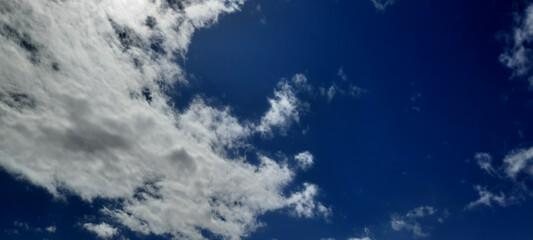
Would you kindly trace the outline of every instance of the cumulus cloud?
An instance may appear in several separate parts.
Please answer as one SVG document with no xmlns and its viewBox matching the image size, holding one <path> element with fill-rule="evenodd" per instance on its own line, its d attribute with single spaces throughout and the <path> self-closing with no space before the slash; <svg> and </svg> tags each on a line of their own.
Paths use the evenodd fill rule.
<svg viewBox="0 0 533 240">
<path fill-rule="evenodd" d="M 380 11 L 384 11 L 386 8 L 393 4 L 394 4 L 395 0 L 371 0 L 375 8 Z"/>
<path fill-rule="evenodd" d="M 305 184 L 301 191 L 287 194 L 283 191 L 294 179 L 294 171 L 285 163 L 257 154 L 259 164 L 253 164 L 242 156 L 229 157 L 225 150 L 245 146 L 247 138 L 256 133 L 269 134 L 276 129 L 286 130 L 293 122 L 298 122 L 302 103 L 295 95 L 307 86 L 305 76 L 297 75 L 290 80 L 282 80 L 269 100 L 271 107 L 259 121 L 243 121 L 232 115 L 230 107 L 216 108 L 208 105 L 199 96 L 183 109 L 174 109 L 166 93 L 178 82 L 187 83 L 182 70 L 174 61 L 185 53 L 195 30 L 216 23 L 220 15 L 239 10 L 243 0 L 137 1 L 0 1 L 0 167 L 47 190 L 58 198 L 72 193 L 89 202 L 100 198 L 119 203 L 101 210 L 108 220 L 143 234 L 169 234 L 181 239 L 204 239 L 204 231 L 228 239 L 239 239 L 263 225 L 256 218 L 265 212 L 288 208 L 298 216 L 307 217 L 331 214 L 330 210 L 314 200 L 318 192 L 317 185 Z M 88 224 L 83 227 L 108 235 L 116 233 L 108 223 Z"/>
<path fill-rule="evenodd" d="M 434 215 L 438 210 L 430 206 L 421 206 L 411 210 L 407 214 L 403 215 L 395 214 L 392 215 L 390 221 L 391 228 L 396 231 L 406 231 L 411 232 L 414 238 L 422 238 L 429 237 L 430 233 L 422 229 L 422 225 L 420 224 L 419 219 Z"/>
<path fill-rule="evenodd" d="M 89 231 L 92 232 L 97 235 L 97 237 L 104 239 L 109 239 L 115 236 L 118 232 L 119 231 L 115 228 L 106 223 L 94 224 L 90 223 L 86 223 L 82 226 Z"/>
<path fill-rule="evenodd" d="M 309 151 L 305 151 L 300 153 L 299 153 L 294 157 L 297 162 L 298 166 L 304 170 L 306 170 L 310 168 L 313 164 L 314 160 L 313 161 L 313 156 Z"/>
</svg>

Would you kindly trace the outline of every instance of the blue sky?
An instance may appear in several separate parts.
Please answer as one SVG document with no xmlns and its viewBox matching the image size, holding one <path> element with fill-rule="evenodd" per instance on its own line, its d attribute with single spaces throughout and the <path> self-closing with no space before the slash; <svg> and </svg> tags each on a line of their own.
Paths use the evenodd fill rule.
<svg viewBox="0 0 533 240">
<path fill-rule="evenodd" d="M 0 63 L 0 184 L 0 239 L 307 239 L 311 240 L 494 239 L 529 239 L 533 236 L 532 221 L 533 139 L 533 106 L 531 101 L 533 5 L 526 1 L 325 0 L 319 1 L 293 0 L 215 0 L 82 3 L 26 1 L 0 3 Z"/>
</svg>

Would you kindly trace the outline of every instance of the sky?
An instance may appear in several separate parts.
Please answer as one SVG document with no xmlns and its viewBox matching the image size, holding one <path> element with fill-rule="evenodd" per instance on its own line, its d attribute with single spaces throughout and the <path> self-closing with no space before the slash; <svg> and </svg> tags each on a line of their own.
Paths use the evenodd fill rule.
<svg viewBox="0 0 533 240">
<path fill-rule="evenodd" d="M 533 237 L 533 132 L 533 23 L 533 2 L 521 0 L 437 0 L 152 0 L 68 1 L 0 0 L 0 239 L 59 239 L 308 240 L 511 239 L 522 240 Z"/>
</svg>

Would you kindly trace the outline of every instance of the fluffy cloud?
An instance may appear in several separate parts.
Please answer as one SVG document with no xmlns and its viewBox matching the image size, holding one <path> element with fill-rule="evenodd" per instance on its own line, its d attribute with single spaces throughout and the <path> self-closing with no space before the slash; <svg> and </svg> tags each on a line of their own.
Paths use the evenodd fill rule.
<svg viewBox="0 0 533 240">
<path fill-rule="evenodd" d="M 318 192 L 318 186 L 306 183 L 300 192 L 285 194 L 284 190 L 294 179 L 294 171 L 285 164 L 261 155 L 257 156 L 259 164 L 252 164 L 243 157 L 229 157 L 225 150 L 244 146 L 248 137 L 258 132 L 268 135 L 275 129 L 284 130 L 299 119 L 302 103 L 295 95 L 307 86 L 305 76 L 297 75 L 290 80 L 282 80 L 269 100 L 271 107 L 259 121 L 242 121 L 233 116 L 230 108 L 213 108 L 198 97 L 184 109 L 175 110 L 165 92 L 171 90 L 176 82 L 187 83 L 182 70 L 174 61 L 184 55 L 195 30 L 216 23 L 219 15 L 239 10 L 243 0 L 137 1 L 22 1 L 3 1 L 0 5 L 0 155 L 0 165 L 9 172 L 45 189 L 58 198 L 73 193 L 88 202 L 98 199 L 112 200 L 120 203 L 100 210 L 106 217 L 134 231 L 146 234 L 170 234 L 181 239 L 205 239 L 202 232 L 208 232 L 226 239 L 240 239 L 262 225 L 256 218 L 265 212 L 290 207 L 297 216 L 306 217 L 330 214 L 330 210 L 314 200 Z M 87 229 L 109 234 L 110 224 L 84 225 Z"/>
<path fill-rule="evenodd" d="M 423 230 L 421 225 L 418 219 L 424 218 L 429 216 L 433 216 L 437 211 L 436 209 L 430 206 L 422 206 L 411 210 L 407 214 L 403 215 L 395 214 L 392 215 L 390 221 L 391 228 L 396 231 L 406 231 L 411 232 L 414 238 L 422 238 L 429 237 L 431 234 Z"/>
<path fill-rule="evenodd" d="M 304 188 L 302 191 L 292 194 L 288 200 L 289 206 L 291 206 L 295 215 L 301 217 L 312 218 L 316 216 L 321 216 L 327 219 L 332 213 L 331 209 L 324 206 L 323 204 L 315 202 L 314 199 L 318 193 L 318 189 L 316 185 L 307 183 L 304 183 Z"/>
<path fill-rule="evenodd" d="M 304 170 L 306 170 L 310 168 L 313 164 L 314 160 L 313 161 L 313 156 L 309 151 L 305 151 L 298 154 L 294 157 L 297 162 L 298 166 Z"/>
<path fill-rule="evenodd" d="M 386 8 L 393 4 L 394 4 L 395 0 L 371 0 L 375 8 L 380 11 L 384 11 Z"/>
<path fill-rule="evenodd" d="M 117 229 L 109 225 L 110 224 L 103 223 L 97 224 L 87 223 L 83 225 L 84 228 L 91 232 L 92 232 L 97 235 L 97 237 L 104 239 L 109 239 L 113 237 L 118 233 Z"/>
</svg>

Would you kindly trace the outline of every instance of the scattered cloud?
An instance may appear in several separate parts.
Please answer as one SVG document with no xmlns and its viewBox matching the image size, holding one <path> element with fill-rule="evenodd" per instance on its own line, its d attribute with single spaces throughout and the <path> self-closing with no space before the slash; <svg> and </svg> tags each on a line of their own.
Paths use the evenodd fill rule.
<svg viewBox="0 0 533 240">
<path fill-rule="evenodd" d="M 532 192 L 527 184 L 527 183 L 533 176 L 533 148 L 528 149 L 518 149 L 512 151 L 504 157 L 501 167 L 495 168 L 492 163 L 494 158 L 488 153 L 477 153 L 475 156 L 476 161 L 480 168 L 492 176 L 499 179 L 511 188 L 505 191 L 500 190 L 499 193 L 494 193 L 494 191 L 490 191 L 486 186 L 475 185 L 474 188 L 477 192 L 480 198 L 468 204 L 465 209 L 470 210 L 482 205 L 490 207 L 494 204 L 504 207 L 514 204 L 520 203 L 524 199 L 523 195 L 531 195 Z"/>
<path fill-rule="evenodd" d="M 474 158 L 481 169 L 488 173 L 489 175 L 496 176 L 497 174 L 497 172 L 492 165 L 492 162 L 493 160 L 491 155 L 487 153 L 476 153 L 474 157 Z"/>
<path fill-rule="evenodd" d="M 204 239 L 204 232 L 227 239 L 237 239 L 247 236 L 263 224 L 256 219 L 268 211 L 287 209 L 300 217 L 330 216 L 331 209 L 316 201 L 318 186 L 306 182 L 298 192 L 286 193 L 286 188 L 292 184 L 296 171 L 283 162 L 257 154 L 258 165 L 242 156 L 229 157 L 226 150 L 243 147 L 252 134 L 270 135 L 279 130 L 282 134 L 293 122 L 298 122 L 305 105 L 296 95 L 308 87 L 305 76 L 297 74 L 290 80 L 281 80 L 274 92 L 274 97 L 268 99 L 270 108 L 261 119 L 256 121 L 240 120 L 232 114 L 230 107 L 212 108 L 199 96 L 182 109 L 174 109 L 166 93 L 179 83 L 188 84 L 183 69 L 175 63 L 177 57 L 184 56 L 196 29 L 208 27 L 216 23 L 221 15 L 238 11 L 244 0 L 141 1 L 137 2 L 111 1 L 93 2 L 45 1 L 6 1 L 1 5 L 0 32 L 0 140 L 0 166 L 7 171 L 45 189 L 59 199 L 73 193 L 88 203 L 100 198 L 118 203 L 100 210 L 107 221 L 99 224 L 86 223 L 82 226 L 102 237 L 113 236 L 117 232 L 110 224 L 144 234 L 169 235 L 186 239 Z"/>
<path fill-rule="evenodd" d="M 334 81 L 329 88 L 319 87 L 319 91 L 320 95 L 327 97 L 328 102 L 331 102 L 335 96 L 340 95 L 347 95 L 355 98 L 359 98 L 368 91 L 364 89 L 359 87 L 348 81 L 349 78 L 345 72 L 343 67 L 341 66 L 337 72 L 337 75 L 342 81 L 338 83 Z"/>
<path fill-rule="evenodd" d="M 406 231 L 411 233 L 414 238 L 422 238 L 429 237 L 430 233 L 424 230 L 423 229 L 419 219 L 426 218 L 426 217 L 435 215 L 438 210 L 430 206 L 422 206 L 411 210 L 405 215 L 393 214 L 390 220 L 390 224 L 393 230 L 398 231 Z"/>
<path fill-rule="evenodd" d="M 313 156 L 309 151 L 306 151 L 299 153 L 294 157 L 297 162 L 298 165 L 301 169 L 306 170 L 310 168 L 313 164 L 314 163 Z"/>
<path fill-rule="evenodd" d="M 281 134 L 284 134 L 290 125 L 295 122 L 299 122 L 301 112 L 305 111 L 306 104 L 302 103 L 296 96 L 298 92 L 306 90 L 309 86 L 306 77 L 301 74 L 297 74 L 290 80 L 282 79 L 277 85 L 277 87 L 274 91 L 274 97 L 268 99 L 270 104 L 270 108 L 261 119 L 260 123 L 256 128 L 256 130 L 266 136 L 271 135 L 274 128 L 280 129 Z"/>
<path fill-rule="evenodd" d="M 348 76 L 347 75 L 344 71 L 343 66 L 341 66 L 338 70 L 337 75 L 344 81 L 348 80 Z"/>
<path fill-rule="evenodd" d="M 50 233 L 55 233 L 56 231 L 56 226 L 48 226 L 50 227 L 46 227 L 45 230 Z"/>
<path fill-rule="evenodd" d="M 532 50 L 530 46 L 530 42 L 533 41 L 533 5 L 529 5 L 523 13 L 516 14 L 516 20 L 515 25 L 512 30 L 507 33 L 504 37 L 506 41 L 505 51 L 499 57 L 500 62 L 513 71 L 512 77 L 516 77 L 527 76 L 531 84 L 533 84 L 533 79 L 530 75 L 532 69 L 531 65 L 532 57 Z"/>
<path fill-rule="evenodd" d="M 326 207 L 320 203 L 315 202 L 314 199 L 318 193 L 318 189 L 316 185 L 307 183 L 304 183 L 304 187 L 302 191 L 292 194 L 288 200 L 288 203 L 291 207 L 292 211 L 296 216 L 300 217 L 311 218 L 319 216 L 324 217 L 326 220 L 332 213 L 331 208 Z"/>
<path fill-rule="evenodd" d="M 395 0 L 371 0 L 374 6 L 377 10 L 382 11 L 387 10 L 385 9 L 395 3 Z"/>
<path fill-rule="evenodd" d="M 495 194 L 487 190 L 487 189 L 488 188 L 477 185 L 473 186 L 480 196 L 478 200 L 469 203 L 466 207 L 467 210 L 470 210 L 478 206 L 483 205 L 491 207 L 493 203 L 495 203 L 500 206 L 505 206 L 509 205 L 509 199 L 504 193 L 500 192 L 499 194 Z"/>
<path fill-rule="evenodd" d="M 533 147 L 528 149 L 518 149 L 513 151 L 504 158 L 503 163 L 503 168 L 506 175 L 508 177 L 515 180 L 523 174 L 526 177 L 533 177 Z"/>
<path fill-rule="evenodd" d="M 94 224 L 90 223 L 86 223 L 82 226 L 89 231 L 97 235 L 97 237 L 98 237 L 102 239 L 109 239 L 115 236 L 118 232 L 119 231 L 115 228 L 106 223 Z"/>
</svg>

